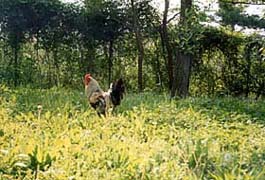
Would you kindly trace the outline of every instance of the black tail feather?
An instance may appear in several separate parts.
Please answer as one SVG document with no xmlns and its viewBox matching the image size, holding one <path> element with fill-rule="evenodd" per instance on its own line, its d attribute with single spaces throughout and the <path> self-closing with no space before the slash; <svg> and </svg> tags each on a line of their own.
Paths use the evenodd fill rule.
<svg viewBox="0 0 265 180">
<path fill-rule="evenodd" d="M 111 98 L 111 100 L 114 106 L 120 105 L 122 98 L 123 100 L 123 95 L 125 91 L 125 86 L 123 81 L 121 78 L 119 79 L 115 82 L 113 83 L 112 90 L 110 94 Z"/>
</svg>

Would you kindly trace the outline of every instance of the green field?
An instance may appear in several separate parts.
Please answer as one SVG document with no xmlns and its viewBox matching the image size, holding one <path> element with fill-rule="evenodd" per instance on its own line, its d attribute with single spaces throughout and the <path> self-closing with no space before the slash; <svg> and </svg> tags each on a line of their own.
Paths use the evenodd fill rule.
<svg viewBox="0 0 265 180">
<path fill-rule="evenodd" d="M 1 86 L 0 94 L 0 179 L 63 179 L 67 180 L 92 179 L 175 179 L 265 179 L 265 102 L 248 99 L 222 98 L 188 98 L 184 100 L 169 100 L 167 95 L 162 95 L 150 93 L 136 94 L 127 94 L 122 104 L 114 115 L 106 118 L 99 118 L 86 101 L 82 90 L 69 90 L 57 88 L 46 90 L 31 89 L 21 88 L 14 90 Z"/>
</svg>

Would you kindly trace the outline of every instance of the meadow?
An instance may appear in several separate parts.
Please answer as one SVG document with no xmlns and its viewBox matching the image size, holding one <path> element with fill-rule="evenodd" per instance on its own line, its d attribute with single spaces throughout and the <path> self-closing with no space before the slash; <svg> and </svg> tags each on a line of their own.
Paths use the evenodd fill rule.
<svg viewBox="0 0 265 180">
<path fill-rule="evenodd" d="M 121 105 L 114 114 L 106 118 L 99 118 L 87 103 L 82 90 L 75 90 L 59 88 L 54 88 L 46 90 L 23 88 L 11 89 L 5 86 L 0 86 L 0 180 L 19 179 L 75 180 L 100 179 L 173 179 L 214 179 L 218 180 L 225 179 L 265 179 L 265 100 L 242 99 L 229 97 L 216 98 L 200 97 L 192 97 L 185 99 L 170 100 L 166 94 L 146 93 L 137 94 L 127 93 Z"/>
</svg>

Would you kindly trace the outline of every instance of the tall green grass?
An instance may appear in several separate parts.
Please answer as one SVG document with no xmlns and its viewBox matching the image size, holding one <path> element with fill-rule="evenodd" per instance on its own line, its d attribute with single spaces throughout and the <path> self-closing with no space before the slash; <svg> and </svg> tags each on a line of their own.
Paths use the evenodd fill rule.
<svg viewBox="0 0 265 180">
<path fill-rule="evenodd" d="M 127 94 L 121 106 L 117 108 L 114 114 L 106 118 L 99 118 L 86 102 L 85 95 L 81 91 L 54 88 L 47 90 L 37 90 L 20 88 L 15 90 L 11 90 L 3 86 L 0 89 L 0 179 L 85 179 L 218 179 L 265 179 L 265 105 L 264 101 L 242 100 L 231 98 L 190 98 L 183 100 L 170 100 L 167 95 L 151 93 L 135 94 Z"/>
</svg>

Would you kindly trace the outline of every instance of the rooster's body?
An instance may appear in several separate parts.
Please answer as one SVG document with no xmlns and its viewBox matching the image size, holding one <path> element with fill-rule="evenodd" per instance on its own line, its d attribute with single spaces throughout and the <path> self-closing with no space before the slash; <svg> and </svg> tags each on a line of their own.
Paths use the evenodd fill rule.
<svg viewBox="0 0 265 180">
<path fill-rule="evenodd" d="M 121 103 L 125 89 L 122 79 L 117 80 L 117 81 L 112 84 L 111 83 L 110 89 L 106 92 L 101 89 L 98 82 L 89 74 L 86 74 L 85 77 L 84 81 L 85 87 L 85 92 L 88 100 L 91 106 L 96 110 L 99 115 L 103 115 L 105 116 L 107 111 L 112 108 L 114 109 L 115 107 Z"/>
</svg>

